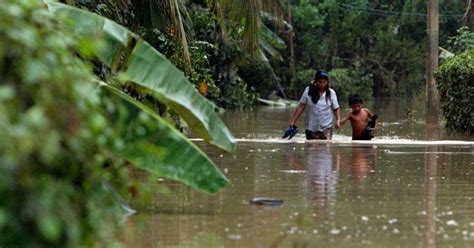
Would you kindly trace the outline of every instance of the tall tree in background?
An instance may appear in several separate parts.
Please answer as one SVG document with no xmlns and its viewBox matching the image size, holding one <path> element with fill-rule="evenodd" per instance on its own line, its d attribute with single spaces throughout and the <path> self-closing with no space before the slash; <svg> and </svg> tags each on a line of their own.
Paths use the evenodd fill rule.
<svg viewBox="0 0 474 248">
<path fill-rule="evenodd" d="M 291 82 L 290 84 L 293 88 L 296 81 L 296 64 L 294 52 L 294 36 L 295 34 L 292 27 L 292 29 L 288 33 L 289 44 L 290 54 L 290 62 L 291 76 Z M 288 17 L 287 15 L 288 22 L 290 26 L 293 26 L 292 21 L 291 3 L 292 2 L 288 0 Z"/>
<path fill-rule="evenodd" d="M 467 8 L 463 18 L 465 22 L 466 26 L 468 26 L 472 32 L 473 30 L 474 32 L 474 1 L 472 0 L 468 0 L 467 3 Z"/>
<path fill-rule="evenodd" d="M 428 52 L 427 61 L 426 76 L 428 109 L 428 113 L 436 112 L 438 108 L 438 94 L 436 86 L 436 83 L 433 72 L 438 68 L 438 61 L 439 27 L 439 0 L 429 0 L 427 8 L 427 21 L 428 43 Z"/>
</svg>

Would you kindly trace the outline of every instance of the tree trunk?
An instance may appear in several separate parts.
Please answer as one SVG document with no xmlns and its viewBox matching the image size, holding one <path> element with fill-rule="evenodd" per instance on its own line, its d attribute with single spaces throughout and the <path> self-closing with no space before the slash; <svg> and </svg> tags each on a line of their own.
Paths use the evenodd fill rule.
<svg viewBox="0 0 474 248">
<path fill-rule="evenodd" d="M 427 100 L 428 106 L 428 113 L 435 111 L 438 111 L 438 92 L 436 86 L 436 82 L 433 73 L 438 67 L 438 55 L 439 21 L 439 0 L 428 0 L 427 13 L 427 24 L 428 46 L 427 64 L 426 73 Z"/>
<path fill-rule="evenodd" d="M 469 27 L 470 31 L 473 31 L 474 33 L 474 1 L 472 0 L 468 0 L 467 3 L 467 7 L 466 12 L 464 16 L 465 25 L 468 27 Z"/>
<path fill-rule="evenodd" d="M 294 34 L 292 20 L 291 6 L 291 2 L 292 1 L 288 0 L 288 22 L 291 27 L 292 27 L 290 31 L 289 33 L 288 31 L 289 38 L 290 58 L 290 65 L 291 73 L 292 75 L 290 84 L 292 89 L 295 89 L 296 79 L 296 68 L 295 64 L 294 45 Z"/>
<path fill-rule="evenodd" d="M 379 71 L 375 70 L 374 69 L 373 78 L 373 88 L 372 86 L 373 97 L 376 98 L 380 97 L 382 95 L 382 91 L 384 86 L 384 81 L 382 76 L 381 76 Z"/>
</svg>

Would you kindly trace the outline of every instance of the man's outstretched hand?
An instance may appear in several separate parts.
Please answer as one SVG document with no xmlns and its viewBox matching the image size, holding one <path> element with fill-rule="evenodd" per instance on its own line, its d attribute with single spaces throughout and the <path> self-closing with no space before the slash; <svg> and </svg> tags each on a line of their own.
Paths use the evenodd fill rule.
<svg viewBox="0 0 474 248">
<path fill-rule="evenodd" d="M 291 126 L 287 129 L 285 131 L 282 137 L 282 138 L 286 138 L 290 139 L 295 136 L 298 131 L 299 130 L 297 126 L 293 125 L 289 125 Z"/>
</svg>

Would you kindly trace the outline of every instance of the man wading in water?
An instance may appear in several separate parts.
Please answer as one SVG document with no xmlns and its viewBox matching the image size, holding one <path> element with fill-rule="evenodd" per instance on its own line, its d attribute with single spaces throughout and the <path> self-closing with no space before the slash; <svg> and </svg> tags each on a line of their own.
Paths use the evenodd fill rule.
<svg viewBox="0 0 474 248">
<path fill-rule="evenodd" d="M 299 104 L 294 113 L 293 116 L 289 122 L 290 128 L 294 127 L 295 123 L 306 108 L 305 123 L 305 132 L 307 140 L 318 139 L 325 139 L 330 140 L 332 137 L 333 115 L 333 111 L 336 117 L 336 127 L 340 128 L 340 112 L 337 97 L 335 91 L 329 87 L 329 76 L 327 72 L 322 70 L 318 70 L 315 75 L 311 85 L 306 88 L 300 99 Z"/>
</svg>

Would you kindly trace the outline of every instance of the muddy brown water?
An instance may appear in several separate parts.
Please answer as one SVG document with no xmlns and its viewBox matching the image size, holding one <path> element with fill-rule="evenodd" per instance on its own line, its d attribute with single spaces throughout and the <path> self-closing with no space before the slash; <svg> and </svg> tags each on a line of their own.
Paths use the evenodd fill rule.
<svg viewBox="0 0 474 248">
<path fill-rule="evenodd" d="M 418 102 L 393 99 L 369 105 L 379 116 L 379 129 L 373 142 L 354 143 L 350 141 L 350 126 L 346 125 L 342 130 L 336 131 L 332 142 L 305 142 L 302 130 L 291 142 L 279 139 L 294 109 L 290 108 L 261 107 L 245 111 L 229 111 L 222 117 L 239 142 L 237 151 L 233 154 L 220 153 L 196 138 L 194 142 L 205 151 L 230 180 L 230 184 L 218 193 L 211 195 L 199 192 L 181 184 L 167 180 L 157 180 L 153 205 L 127 218 L 124 225 L 127 230 L 125 244 L 129 247 L 437 247 L 474 247 L 474 143 L 472 137 L 459 134 L 450 134 L 442 128 L 444 124 L 426 120 L 426 115 Z M 281 206 L 260 206 L 248 204 L 253 197 L 268 197 L 284 200 Z M 303 127 L 302 118 L 299 125 Z"/>
</svg>

